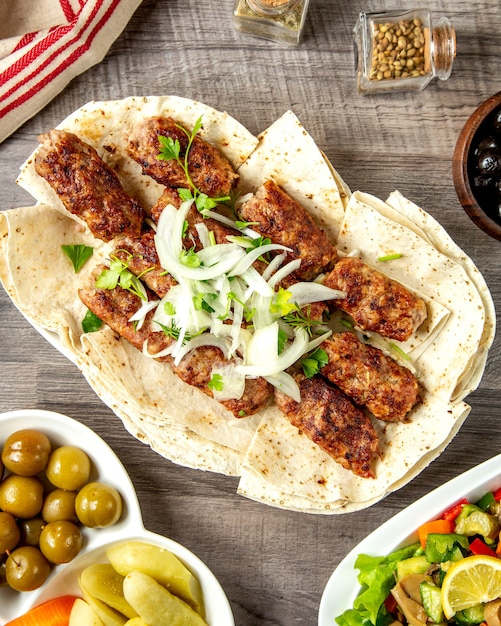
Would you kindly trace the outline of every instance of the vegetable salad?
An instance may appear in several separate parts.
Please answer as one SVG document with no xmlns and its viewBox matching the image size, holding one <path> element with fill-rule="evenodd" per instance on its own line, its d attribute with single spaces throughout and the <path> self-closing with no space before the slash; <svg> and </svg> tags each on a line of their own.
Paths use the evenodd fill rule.
<svg viewBox="0 0 501 626">
<path fill-rule="evenodd" d="M 499 615 L 501 611 L 501 593 L 487 602 L 484 593 L 479 602 L 475 601 L 475 590 L 471 593 L 470 606 L 456 612 L 448 619 L 444 613 L 444 605 L 449 606 L 450 585 L 442 585 L 447 573 L 460 561 L 481 555 L 501 571 L 501 488 L 495 491 L 486 493 L 480 500 L 474 503 L 464 499 L 443 513 L 441 518 L 425 523 L 418 528 L 418 542 L 395 551 L 386 556 L 375 556 L 360 554 L 356 559 L 355 568 L 359 570 L 358 579 L 362 588 L 352 607 L 336 618 L 337 626 L 385 626 L 398 622 L 412 626 L 424 626 L 431 624 L 485 624 L 489 626 L 501 626 Z"/>
</svg>

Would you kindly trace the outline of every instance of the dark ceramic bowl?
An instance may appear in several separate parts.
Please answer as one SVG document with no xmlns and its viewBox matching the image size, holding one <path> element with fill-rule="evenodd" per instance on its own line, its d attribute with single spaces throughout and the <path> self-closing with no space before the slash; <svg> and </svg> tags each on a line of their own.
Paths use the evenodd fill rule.
<svg viewBox="0 0 501 626">
<path fill-rule="evenodd" d="M 465 211 L 475 224 L 493 238 L 501 240 L 501 217 L 498 212 L 497 205 L 498 200 L 494 198 L 495 194 L 492 188 L 487 192 L 475 184 L 475 177 L 479 177 L 476 168 L 477 155 L 479 142 L 489 134 L 493 116 L 497 110 L 501 110 L 501 92 L 498 92 L 482 103 L 473 113 L 465 124 L 458 138 L 454 152 L 452 168 L 454 183 L 459 200 Z M 497 137 L 501 147 L 501 132 Z M 501 203 L 501 194 L 498 199 Z"/>
</svg>

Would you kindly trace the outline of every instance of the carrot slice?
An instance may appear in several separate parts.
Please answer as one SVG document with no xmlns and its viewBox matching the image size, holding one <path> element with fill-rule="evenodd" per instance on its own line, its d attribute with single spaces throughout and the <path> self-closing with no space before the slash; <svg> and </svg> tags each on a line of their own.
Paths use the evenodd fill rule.
<svg viewBox="0 0 501 626">
<path fill-rule="evenodd" d="M 5 625 L 7 626 L 68 626 L 70 613 L 76 598 L 75 596 L 62 596 L 48 601 L 32 609 L 25 614 L 12 620 Z"/>
<path fill-rule="evenodd" d="M 438 519 L 425 523 L 418 528 L 418 533 L 420 544 L 424 550 L 426 546 L 426 541 L 428 534 L 432 533 L 447 534 L 454 532 L 455 524 L 453 520 L 443 519 Z"/>
</svg>

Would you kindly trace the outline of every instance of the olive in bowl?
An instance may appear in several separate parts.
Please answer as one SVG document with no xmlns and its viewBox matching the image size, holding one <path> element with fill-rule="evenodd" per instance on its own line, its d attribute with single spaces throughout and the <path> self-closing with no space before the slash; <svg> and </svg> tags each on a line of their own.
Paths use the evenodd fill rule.
<svg viewBox="0 0 501 626">
<path fill-rule="evenodd" d="M 454 182 L 458 197 L 465 211 L 475 224 L 494 239 L 501 240 L 501 91 L 482 103 L 470 116 L 459 135 L 454 152 L 452 169 Z"/>
</svg>

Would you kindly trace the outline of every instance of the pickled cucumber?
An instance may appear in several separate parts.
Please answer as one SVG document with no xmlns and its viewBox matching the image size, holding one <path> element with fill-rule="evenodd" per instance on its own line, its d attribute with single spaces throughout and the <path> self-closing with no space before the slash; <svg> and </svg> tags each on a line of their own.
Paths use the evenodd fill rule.
<svg viewBox="0 0 501 626">
<path fill-rule="evenodd" d="M 185 602 L 178 597 L 174 595 L 150 576 L 136 570 L 126 576 L 123 583 L 125 599 L 131 604 L 148 626 L 164 626 L 168 624 L 172 626 L 207 626 L 205 620 Z"/>
<path fill-rule="evenodd" d="M 123 583 L 124 577 L 117 572 L 110 564 L 100 563 L 96 563 L 83 570 L 80 577 L 80 585 L 91 595 L 129 618 L 137 617 L 138 613 L 132 608 L 124 598 L 123 589 Z"/>
<path fill-rule="evenodd" d="M 68 626 L 104 626 L 102 621 L 88 603 L 84 600 L 80 598 L 77 598 L 74 603 L 69 618 Z"/>
<path fill-rule="evenodd" d="M 103 602 L 95 598 L 85 589 L 81 583 L 81 577 L 79 577 L 79 584 L 83 598 L 91 607 L 105 626 L 124 626 L 128 619 L 126 616 L 113 609 Z"/>
<path fill-rule="evenodd" d="M 173 594 L 184 600 L 203 617 L 204 613 L 202 591 L 198 580 L 184 565 L 176 556 L 164 548 L 138 541 L 133 541 L 120 544 L 107 550 L 107 557 L 116 571 L 125 576 L 134 571 L 141 572 L 148 575 L 165 587 Z"/>
</svg>

